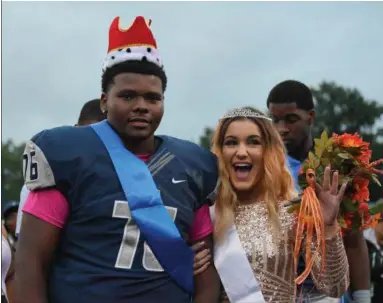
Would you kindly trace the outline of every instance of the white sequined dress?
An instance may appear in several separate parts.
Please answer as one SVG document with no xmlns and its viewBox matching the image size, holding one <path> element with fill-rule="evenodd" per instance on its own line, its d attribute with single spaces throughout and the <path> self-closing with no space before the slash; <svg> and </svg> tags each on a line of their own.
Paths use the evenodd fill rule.
<svg viewBox="0 0 383 303">
<path fill-rule="evenodd" d="M 295 277 L 295 273 L 293 261 L 293 254 L 295 242 L 294 236 L 296 224 L 296 215 L 287 213 L 287 207 L 281 203 L 279 211 L 281 226 L 281 231 L 277 240 L 273 242 L 271 228 L 268 223 L 268 213 L 264 203 L 256 203 L 258 204 L 244 205 L 239 206 L 236 212 L 235 221 L 236 228 L 242 245 L 247 255 L 250 262 L 256 278 L 260 283 L 263 295 L 266 302 L 280 303 L 288 303 L 295 302 L 294 291 L 295 285 L 294 281 Z M 320 257 L 314 265 L 311 275 L 318 290 L 322 293 L 330 297 L 341 297 L 348 287 L 349 283 L 349 278 L 348 263 L 341 235 L 337 234 L 336 236 L 326 240 L 326 263 L 325 270 L 320 274 Z M 228 302 L 227 298 L 223 292 L 222 302 Z"/>
</svg>

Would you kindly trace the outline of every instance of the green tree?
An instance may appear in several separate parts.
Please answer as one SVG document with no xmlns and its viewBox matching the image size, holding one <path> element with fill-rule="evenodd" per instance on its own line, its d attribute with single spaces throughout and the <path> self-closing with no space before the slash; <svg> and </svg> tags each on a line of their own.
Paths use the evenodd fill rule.
<svg viewBox="0 0 383 303">
<path fill-rule="evenodd" d="M 317 88 L 312 88 L 313 95 L 316 101 L 316 120 L 314 128 L 314 135 L 318 137 L 325 128 L 328 132 L 342 133 L 346 132 L 351 133 L 357 132 L 366 140 L 373 143 L 383 139 L 383 128 L 377 129 L 376 125 L 383 114 L 383 105 L 374 100 L 369 100 L 363 97 L 360 92 L 356 89 L 345 88 L 332 82 L 321 82 Z"/>
<path fill-rule="evenodd" d="M 3 203 L 8 201 L 15 200 L 19 200 L 21 187 L 23 186 L 22 159 L 22 155 L 25 147 L 25 142 L 19 145 L 15 144 L 12 140 L 7 140 L 6 143 L 2 142 L 1 148 L 2 154 L 2 165 L 1 169 L 2 183 L 2 197 Z"/>
<path fill-rule="evenodd" d="M 206 149 L 209 149 L 210 151 L 212 137 L 214 133 L 214 129 L 209 127 L 205 127 L 203 133 L 204 134 L 200 136 L 199 143 L 200 146 Z"/>
<path fill-rule="evenodd" d="M 351 134 L 358 132 L 365 141 L 371 142 L 371 148 L 373 152 L 373 160 L 383 157 L 383 128 L 377 125 L 383 114 L 383 105 L 374 100 L 367 99 L 355 88 L 345 88 L 333 82 L 321 82 L 317 88 L 311 88 L 316 102 L 316 108 L 315 106 L 316 116 L 315 125 L 313 130 L 315 137 L 319 136 L 323 130 L 327 130 L 330 134 L 335 133 L 341 134 L 346 132 Z M 379 186 L 372 184 L 370 188 L 370 197 L 373 202 L 382 197 L 382 190 Z M 381 183 L 383 183 L 383 177 L 380 176 Z"/>
</svg>

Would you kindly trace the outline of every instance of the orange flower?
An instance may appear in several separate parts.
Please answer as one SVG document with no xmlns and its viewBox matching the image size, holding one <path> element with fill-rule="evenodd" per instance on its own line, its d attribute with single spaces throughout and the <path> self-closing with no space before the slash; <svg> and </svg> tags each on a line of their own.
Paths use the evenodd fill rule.
<svg viewBox="0 0 383 303">
<path fill-rule="evenodd" d="M 371 221 L 369 225 L 369 227 L 374 228 L 375 228 L 379 221 L 381 217 L 381 213 L 379 213 L 373 216 Z"/>
<path fill-rule="evenodd" d="M 352 194 L 351 198 L 355 201 L 362 203 L 369 201 L 369 191 L 368 187 L 369 183 L 369 180 L 356 176 L 353 180 L 354 187 L 355 193 Z"/>
<path fill-rule="evenodd" d="M 336 144 L 341 146 L 342 147 L 355 147 L 360 148 L 367 149 L 369 145 L 369 143 L 363 141 L 361 137 L 360 137 L 358 133 L 356 133 L 353 135 L 346 133 L 341 135 L 333 134 L 332 138 Z"/>
<path fill-rule="evenodd" d="M 356 159 L 357 160 L 363 164 L 363 166 L 367 167 L 368 166 L 372 155 L 372 151 L 370 150 L 366 150 L 362 152 L 361 155 L 357 156 Z"/>
</svg>

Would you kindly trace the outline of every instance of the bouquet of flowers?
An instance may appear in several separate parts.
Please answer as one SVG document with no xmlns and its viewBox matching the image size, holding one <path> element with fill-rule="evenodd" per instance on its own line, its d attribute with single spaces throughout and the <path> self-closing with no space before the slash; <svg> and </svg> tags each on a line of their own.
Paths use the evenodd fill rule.
<svg viewBox="0 0 383 303">
<path fill-rule="evenodd" d="M 315 151 L 309 153 L 309 157 L 303 164 L 298 179 L 299 184 L 302 190 L 302 197 L 301 202 L 290 207 L 289 211 L 298 213 L 297 229 L 294 253 L 294 263 L 297 264 L 300 249 L 303 242 L 303 232 L 306 231 L 306 245 L 311 245 L 315 234 L 316 246 L 316 251 L 312 253 L 306 250 L 306 269 L 296 280 L 296 284 L 301 284 L 309 274 L 312 266 L 319 252 L 322 256 L 322 269 L 324 269 L 325 262 L 324 258 L 325 252 L 325 235 L 324 224 L 319 201 L 316 195 L 312 177 L 315 176 L 317 182 L 322 185 L 325 168 L 330 165 L 332 171 L 338 171 L 339 183 L 347 182 L 347 187 L 339 209 L 338 221 L 343 234 L 353 232 L 375 226 L 383 209 L 383 203 L 378 203 L 370 208 L 367 203 L 369 199 L 369 191 L 368 186 L 371 181 L 380 184 L 376 174 L 383 174 L 383 170 L 377 170 L 377 166 L 383 163 L 383 158 L 370 163 L 372 152 L 369 148 L 369 142 L 364 142 L 357 132 L 353 135 L 345 133 L 341 135 L 334 134 L 329 138 L 327 132 L 323 132 L 320 139 L 315 139 Z"/>
<path fill-rule="evenodd" d="M 308 160 L 303 165 L 298 180 L 300 187 L 304 190 L 309 186 L 306 176 L 307 170 L 312 169 L 315 173 L 316 178 L 321 185 L 324 170 L 326 166 L 330 165 L 332 170 L 338 170 L 339 174 L 339 183 L 348 182 L 348 186 L 340 206 L 338 221 L 342 229 L 343 234 L 369 228 L 375 226 L 383 209 L 383 204 L 379 204 L 369 207 L 368 203 L 369 199 L 369 191 L 368 187 L 370 182 L 374 182 L 381 186 L 377 178 L 377 174 L 383 174 L 383 170 L 379 170 L 375 167 L 383 163 L 383 158 L 370 163 L 372 152 L 369 148 L 369 143 L 362 140 L 358 133 L 352 135 L 347 133 L 340 135 L 334 134 L 329 139 L 327 132 L 323 132 L 320 139 L 315 139 L 315 149 L 314 153 L 310 152 Z"/>
</svg>

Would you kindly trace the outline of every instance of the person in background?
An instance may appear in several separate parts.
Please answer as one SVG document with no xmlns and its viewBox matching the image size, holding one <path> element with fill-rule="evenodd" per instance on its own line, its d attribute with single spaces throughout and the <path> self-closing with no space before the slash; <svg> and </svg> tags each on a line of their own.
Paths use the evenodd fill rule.
<svg viewBox="0 0 383 303">
<path fill-rule="evenodd" d="M 94 99 L 85 103 L 82 108 L 77 122 L 75 125 L 78 126 L 84 126 L 99 122 L 105 119 L 106 119 L 106 114 L 102 112 L 101 107 L 101 100 L 99 99 Z"/>
<path fill-rule="evenodd" d="M 17 201 L 12 201 L 7 203 L 6 203 L 3 210 L 3 218 L 4 226 L 7 232 L 7 238 L 13 249 L 17 241 L 16 235 L 17 215 L 19 207 L 19 202 Z"/>
<path fill-rule="evenodd" d="M 1 261 L 1 283 L 2 297 L 1 302 L 6 302 L 13 303 L 13 294 L 14 292 L 13 287 L 14 269 L 14 265 L 12 261 L 13 259 L 13 250 L 8 240 L 8 234 L 3 224 L 1 227 L 2 228 Z"/>
<path fill-rule="evenodd" d="M 364 231 L 364 235 L 366 240 L 369 254 L 371 277 L 371 303 L 383 303 L 383 211 L 381 214 L 381 218 L 375 229 L 369 229 Z"/>
<path fill-rule="evenodd" d="M 297 184 L 298 173 L 302 163 L 308 157 L 308 153 L 312 150 L 314 146 L 312 133 L 311 129 L 315 119 L 315 108 L 312 94 L 309 88 L 304 84 L 300 82 L 292 80 L 287 80 L 276 85 L 270 92 L 267 99 L 267 106 L 271 116 L 283 140 L 288 153 L 288 158 L 290 169 Z M 344 237 L 344 243 L 349 263 L 350 271 L 350 290 L 353 298 L 353 302 L 360 303 L 366 303 L 370 302 L 369 279 L 369 262 L 367 246 L 362 231 L 354 234 Z M 318 293 L 310 276 L 303 285 L 303 293 L 313 301 L 320 300 L 322 296 Z M 302 258 L 299 270 L 303 271 L 305 266 Z M 331 298 L 323 298 L 323 300 L 331 301 Z"/>
<path fill-rule="evenodd" d="M 84 126 L 99 122 L 106 118 L 105 114 L 102 112 L 101 108 L 100 99 L 94 99 L 86 102 L 83 106 L 80 112 L 78 120 L 75 126 Z M 15 234 L 17 238 L 20 232 L 22 219 L 22 214 L 23 214 L 22 210 L 29 193 L 29 191 L 24 184 L 20 193 L 20 203 L 18 209 L 16 223 Z"/>
</svg>

